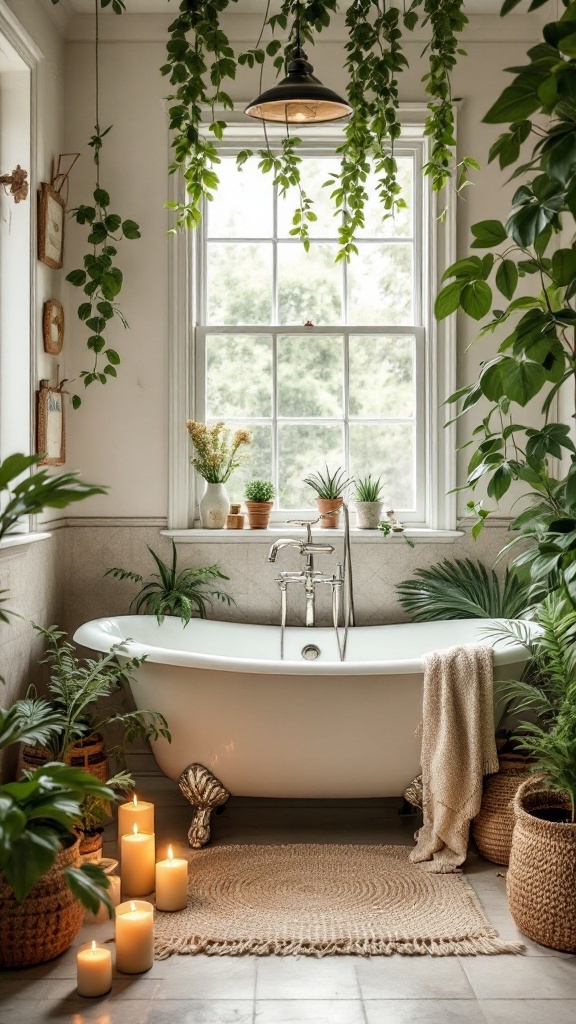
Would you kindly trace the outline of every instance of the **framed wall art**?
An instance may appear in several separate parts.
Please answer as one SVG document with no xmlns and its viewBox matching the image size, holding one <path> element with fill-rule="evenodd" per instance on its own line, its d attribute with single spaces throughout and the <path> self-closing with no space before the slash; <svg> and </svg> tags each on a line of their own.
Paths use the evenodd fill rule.
<svg viewBox="0 0 576 1024">
<path fill-rule="evenodd" d="M 63 385 L 51 386 L 47 380 L 40 380 L 40 389 L 37 393 L 37 453 L 43 456 L 38 465 L 61 465 L 65 463 L 66 451 L 64 396 L 61 389 Z"/>
<path fill-rule="evenodd" d="M 61 195 L 48 183 L 42 183 L 39 195 L 38 226 L 38 257 L 41 262 L 54 269 L 60 269 L 63 265 L 64 233 L 64 220 L 65 202 Z"/>
<path fill-rule="evenodd" d="M 44 303 L 43 314 L 43 333 L 44 351 L 49 354 L 54 355 L 58 355 L 62 350 L 64 335 L 64 311 L 61 303 L 58 300 L 50 299 Z"/>
</svg>

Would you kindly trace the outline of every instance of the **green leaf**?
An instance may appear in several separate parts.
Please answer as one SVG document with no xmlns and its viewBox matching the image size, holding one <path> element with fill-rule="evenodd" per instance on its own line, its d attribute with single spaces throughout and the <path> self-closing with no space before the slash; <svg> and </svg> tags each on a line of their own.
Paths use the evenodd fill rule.
<svg viewBox="0 0 576 1024">
<path fill-rule="evenodd" d="M 437 319 L 442 320 L 460 307 L 460 298 L 463 287 L 463 282 L 458 280 L 444 287 L 437 296 L 434 308 L 434 312 Z"/>
<path fill-rule="evenodd" d="M 501 293 L 508 299 L 512 299 L 518 283 L 518 270 L 516 265 L 512 260 L 504 259 L 501 263 L 497 270 L 495 279 L 496 285 Z"/>
<path fill-rule="evenodd" d="M 83 270 L 75 270 L 66 275 L 66 280 L 73 285 L 78 287 L 84 285 L 87 279 L 87 273 Z"/>
<path fill-rule="evenodd" d="M 110 197 L 107 191 L 101 188 L 97 188 L 93 194 L 94 199 L 97 204 L 102 207 L 108 207 L 110 204 Z"/>
<path fill-rule="evenodd" d="M 527 360 L 517 360 L 511 357 L 505 357 L 500 361 L 504 394 L 511 400 L 522 406 L 526 405 L 542 388 L 546 380 L 546 373 L 542 366 L 535 362 Z"/>
<path fill-rule="evenodd" d="M 106 357 L 111 365 L 116 365 L 120 364 L 121 360 L 120 356 L 114 349 L 108 348 L 105 353 Z"/>
<path fill-rule="evenodd" d="M 490 219 L 478 223 L 472 226 L 471 230 L 475 240 L 472 244 L 472 248 L 490 248 L 498 245 L 507 240 L 508 235 L 502 223 L 498 220 Z"/>
<path fill-rule="evenodd" d="M 66 868 L 64 873 L 69 887 L 75 897 L 80 900 L 84 907 L 94 914 L 98 911 L 101 902 L 108 908 L 109 916 L 113 914 L 112 902 L 106 890 L 110 888 L 110 882 L 103 870 L 94 863 L 85 863 L 79 868 Z"/>
<path fill-rule="evenodd" d="M 141 234 L 139 226 L 135 221 L 128 219 L 122 222 L 122 228 L 125 239 L 137 239 L 141 237 Z"/>
<path fill-rule="evenodd" d="M 464 285 L 460 297 L 460 303 L 464 311 L 475 320 L 479 320 L 490 312 L 492 301 L 492 291 L 489 285 L 484 281 L 475 281 Z"/>
<path fill-rule="evenodd" d="M 551 269 L 555 283 L 562 286 L 566 286 L 570 285 L 576 276 L 576 250 L 571 248 L 562 248 L 553 253 Z"/>
<path fill-rule="evenodd" d="M 527 118 L 539 108 L 540 101 L 531 76 L 518 76 L 513 84 L 505 88 L 503 92 L 484 117 L 483 122 L 488 124 L 505 123 Z"/>
</svg>

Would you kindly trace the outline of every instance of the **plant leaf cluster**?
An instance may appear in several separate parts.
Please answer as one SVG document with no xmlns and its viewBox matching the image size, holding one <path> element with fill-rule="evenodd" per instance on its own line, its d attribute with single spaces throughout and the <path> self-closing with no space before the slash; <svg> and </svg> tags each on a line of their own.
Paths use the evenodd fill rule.
<svg viewBox="0 0 576 1024">
<path fill-rule="evenodd" d="M 268 502 L 273 500 L 275 496 L 275 488 L 273 482 L 265 480 L 256 479 L 249 482 L 245 488 L 245 497 L 248 501 L 257 502 Z"/>
<path fill-rule="evenodd" d="M 523 179 L 516 189 L 507 223 L 491 218 L 472 226 L 473 250 L 486 250 L 483 255 L 473 253 L 449 267 L 443 278 L 448 281 L 436 299 L 436 315 L 441 319 L 458 310 L 479 321 L 490 315 L 479 335 L 498 335 L 499 343 L 495 356 L 482 363 L 477 380 L 454 393 L 447 401 L 456 407 L 456 419 L 488 401 L 488 410 L 473 433 L 466 486 L 473 489 L 482 481 L 489 497 L 498 503 L 516 480 L 529 486 L 529 506 L 512 524 L 533 547 L 521 560 L 529 563 L 535 580 L 544 578 L 550 573 L 562 574 L 572 600 L 576 600 L 576 451 L 568 424 L 554 422 L 555 400 L 561 388 L 576 380 L 576 242 L 557 242 L 561 231 L 567 240 L 576 216 L 576 48 L 576 1 L 565 0 L 563 16 L 543 27 L 544 40 L 528 50 L 528 64 L 507 69 L 515 76 L 484 117 L 487 124 L 509 123 L 492 147 L 489 155 L 505 170 L 517 164 L 510 177 Z M 540 400 L 544 423 L 538 429 L 526 423 L 522 410 L 536 398 Z M 470 511 L 480 511 L 479 528 L 486 517 L 486 511 L 471 501 Z M 520 282 L 531 285 L 530 294 L 515 295 Z M 565 477 L 559 477 L 561 458 L 570 464 Z M 535 140 L 531 153 L 521 156 L 528 138 Z M 506 3 L 504 13 L 516 4 Z"/>
<path fill-rule="evenodd" d="M 185 569 L 178 572 L 176 544 L 172 540 L 172 557 L 170 565 L 163 561 L 157 553 L 147 546 L 158 568 L 158 572 L 152 574 L 145 579 L 141 574 L 115 567 L 108 569 L 105 575 L 120 579 L 144 584 L 131 603 L 130 608 L 139 613 L 156 615 L 158 622 L 161 623 L 165 615 L 180 617 L 186 627 L 192 617 L 197 614 L 201 618 L 206 618 L 213 598 L 229 606 L 235 603 L 233 598 L 226 592 L 216 587 L 210 587 L 214 580 L 229 580 L 218 565 Z"/>
<path fill-rule="evenodd" d="M 324 473 L 317 471 L 304 478 L 304 483 L 312 487 L 319 499 L 329 500 L 339 498 L 343 496 L 347 489 L 354 481 L 348 477 L 343 469 L 339 466 L 332 474 L 326 464 Z"/>
<path fill-rule="evenodd" d="M 506 569 L 502 586 L 494 570 L 490 570 L 479 560 L 457 559 L 446 559 L 432 567 L 415 569 L 414 578 L 397 584 L 396 589 L 401 606 L 417 622 L 451 619 L 474 618 L 503 618 L 507 619 L 526 618 L 538 602 L 544 598 L 546 591 L 542 588 L 535 588 L 514 569 Z"/>
<path fill-rule="evenodd" d="M 430 159 L 425 168 L 435 190 L 440 192 L 454 173 L 454 120 L 450 78 L 459 53 L 458 37 L 467 23 L 462 0 L 407 0 L 402 4 L 376 4 L 369 0 L 353 0 L 347 5 L 345 19 L 349 40 L 346 45 L 347 93 L 353 112 L 345 129 L 345 141 L 338 150 L 341 161 L 340 173 L 325 183 L 331 194 L 336 215 L 341 218 L 339 260 L 348 260 L 357 251 L 354 241 L 357 231 L 363 227 L 368 175 L 375 173 L 384 218 L 405 204 L 400 194 L 394 148 L 400 135 L 399 108 L 399 77 L 409 64 L 402 49 L 402 38 L 420 25 L 430 28 L 430 40 L 425 49 L 429 57 L 429 69 L 423 79 L 429 99 L 425 133 L 432 140 Z M 169 204 L 175 211 L 177 228 L 199 226 L 205 199 L 211 202 L 218 187 L 218 144 L 226 131 L 226 111 L 234 108 L 228 85 L 235 80 L 238 65 L 260 69 L 260 89 L 267 62 L 280 76 L 293 55 L 296 41 L 295 23 L 298 19 L 302 41 L 312 43 L 330 24 L 331 17 L 338 9 L 337 0 L 282 0 L 279 11 L 271 12 L 268 4 L 257 44 L 236 55 L 222 25 L 222 17 L 233 0 L 181 0 L 179 14 L 170 27 L 166 62 L 160 69 L 173 86 L 169 107 L 170 126 L 174 133 L 172 172 L 181 171 L 185 180 L 186 200 Z M 256 155 L 263 173 L 274 173 L 274 182 L 284 195 L 290 188 L 296 190 L 297 200 L 292 231 L 309 248 L 309 226 L 316 218 L 301 178 L 298 150 L 302 139 L 290 135 L 287 125 L 286 136 L 274 150 L 265 132 L 266 147 L 256 152 L 245 149 L 238 156 L 238 167 Z M 458 187 L 465 185 L 466 169 L 475 162 L 468 159 L 461 162 Z M 209 127 L 203 128 L 207 109 L 212 112 Z M 273 38 L 263 42 L 265 33 Z"/>
<path fill-rule="evenodd" d="M 377 480 L 373 480 L 370 472 L 366 476 L 358 478 L 355 482 L 355 502 L 378 502 L 381 500 L 382 484 L 382 475 Z"/>
</svg>

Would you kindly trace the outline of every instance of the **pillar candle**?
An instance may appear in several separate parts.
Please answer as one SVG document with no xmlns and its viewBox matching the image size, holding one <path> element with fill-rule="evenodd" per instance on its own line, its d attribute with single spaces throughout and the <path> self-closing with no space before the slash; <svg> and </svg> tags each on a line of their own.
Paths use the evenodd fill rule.
<svg viewBox="0 0 576 1024">
<path fill-rule="evenodd" d="M 109 992 L 112 986 L 112 956 L 110 950 L 99 945 L 94 941 L 87 946 L 82 947 L 77 954 L 76 960 L 77 964 L 77 991 L 80 996 L 89 997 L 101 996 Z"/>
<path fill-rule="evenodd" d="M 121 882 L 123 894 L 133 896 L 144 896 L 153 892 L 155 881 L 155 838 L 153 834 L 138 832 L 138 827 L 135 823 L 133 827 L 133 834 L 121 836 Z"/>
<path fill-rule="evenodd" d="M 154 807 L 153 803 L 138 800 L 137 796 L 134 794 L 132 801 L 121 804 L 118 808 L 118 837 L 132 833 L 134 824 L 138 825 L 138 831 L 152 834 L 155 830 L 154 825 Z"/>
<path fill-rule="evenodd" d="M 116 959 L 116 966 L 119 971 L 131 974 L 143 973 L 152 967 L 154 956 L 154 909 L 151 903 L 140 900 L 134 900 L 122 903 L 116 908 L 115 925 Z"/>
<path fill-rule="evenodd" d="M 184 859 L 174 859 L 171 845 L 168 847 L 168 860 L 159 861 L 156 865 L 156 909 L 164 911 L 178 911 L 186 908 L 188 900 L 188 861 Z"/>
</svg>

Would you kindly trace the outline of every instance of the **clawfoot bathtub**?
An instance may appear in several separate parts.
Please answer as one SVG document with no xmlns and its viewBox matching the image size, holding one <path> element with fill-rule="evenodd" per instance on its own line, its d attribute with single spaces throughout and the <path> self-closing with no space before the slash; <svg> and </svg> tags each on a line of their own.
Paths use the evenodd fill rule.
<svg viewBox="0 0 576 1024">
<path fill-rule="evenodd" d="M 107 652 L 113 644 L 128 638 L 130 655 L 146 655 L 146 661 L 137 669 L 132 689 L 137 708 L 151 707 L 165 714 L 172 734 L 172 744 L 160 738 L 152 747 L 160 769 L 181 786 L 200 813 L 190 832 L 194 846 L 208 841 L 210 808 L 224 802 L 229 792 L 237 796 L 331 798 L 399 796 L 419 770 L 420 741 L 417 732 L 422 710 L 423 654 L 458 644 L 476 642 L 494 646 L 495 722 L 503 710 L 497 681 L 517 677 L 526 658 L 524 647 L 504 640 L 493 641 L 489 634 L 495 623 L 477 619 L 353 628 L 349 631 L 346 660 L 341 663 L 333 629 L 292 627 L 286 631 L 284 660 L 280 660 L 280 628 L 194 619 L 184 628 L 180 619 L 166 617 L 160 626 L 154 616 L 126 616 L 94 620 L 81 626 L 74 635 L 75 641 L 96 651 Z"/>
</svg>

